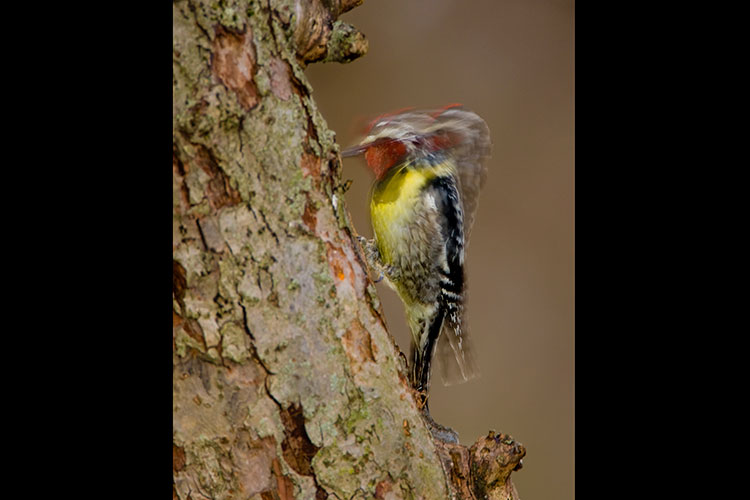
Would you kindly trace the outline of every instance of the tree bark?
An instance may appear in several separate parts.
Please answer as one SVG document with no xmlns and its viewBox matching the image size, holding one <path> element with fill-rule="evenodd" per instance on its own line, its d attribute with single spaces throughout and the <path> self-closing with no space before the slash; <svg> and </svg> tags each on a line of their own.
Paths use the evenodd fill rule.
<svg viewBox="0 0 750 500">
<path fill-rule="evenodd" d="M 311 97 L 312 90 L 303 71 L 305 64 L 317 61 L 349 62 L 367 51 L 367 41 L 356 29 L 337 20 L 338 16 L 363 0 L 304 0 L 222 1 L 181 0 L 173 5 L 173 498 L 269 499 L 376 498 L 518 498 L 509 477 L 526 451 L 508 436 L 491 433 L 470 447 L 433 440 L 408 385 L 404 360 L 385 327 L 377 294 L 371 282 L 345 206 L 338 145 Z"/>
</svg>

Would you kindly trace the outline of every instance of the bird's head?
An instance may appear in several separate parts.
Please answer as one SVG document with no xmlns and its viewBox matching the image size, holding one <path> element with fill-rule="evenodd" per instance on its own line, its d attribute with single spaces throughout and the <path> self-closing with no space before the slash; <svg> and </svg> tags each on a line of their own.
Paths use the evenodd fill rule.
<svg viewBox="0 0 750 500">
<path fill-rule="evenodd" d="M 364 154 L 367 165 L 373 172 L 377 180 L 382 180 L 393 166 L 402 163 L 410 154 L 419 153 L 423 154 L 437 151 L 451 146 L 458 139 L 443 127 L 439 118 L 446 110 L 455 108 L 460 105 L 452 105 L 428 112 L 423 111 L 403 110 L 379 116 L 370 122 L 366 128 L 365 137 L 357 144 L 342 151 L 342 157 L 348 157 Z"/>
</svg>

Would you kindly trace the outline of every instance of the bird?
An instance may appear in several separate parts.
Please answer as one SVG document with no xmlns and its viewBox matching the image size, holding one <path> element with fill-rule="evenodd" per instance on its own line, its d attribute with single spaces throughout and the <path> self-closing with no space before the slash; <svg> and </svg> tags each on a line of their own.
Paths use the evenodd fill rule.
<svg viewBox="0 0 750 500">
<path fill-rule="evenodd" d="M 477 210 L 479 193 L 487 177 L 486 161 L 491 152 L 490 129 L 480 116 L 457 103 L 436 109 L 408 109 L 381 115 L 370 122 L 364 138 L 341 153 L 343 158 L 362 155 L 375 178 L 370 194 L 369 206 L 374 238 L 358 237 L 368 264 L 398 294 L 404 305 L 411 336 L 409 371 L 410 384 L 417 393 L 422 395 L 421 404 L 426 414 L 433 359 L 439 360 L 445 385 L 466 382 L 479 374 L 466 323 L 466 293 L 465 262 L 466 248 Z"/>
</svg>

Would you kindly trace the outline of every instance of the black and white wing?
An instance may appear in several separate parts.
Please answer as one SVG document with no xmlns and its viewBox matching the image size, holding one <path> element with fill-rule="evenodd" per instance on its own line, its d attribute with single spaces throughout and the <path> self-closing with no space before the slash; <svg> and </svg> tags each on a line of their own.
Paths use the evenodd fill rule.
<svg viewBox="0 0 750 500">
<path fill-rule="evenodd" d="M 434 126 L 450 138 L 448 148 L 457 165 L 464 213 L 464 232 L 465 244 L 468 244 L 469 237 L 475 218 L 480 190 L 484 184 L 487 174 L 486 161 L 491 152 L 491 146 L 489 128 L 483 119 L 476 114 L 461 107 L 449 107 L 436 116 Z"/>
</svg>

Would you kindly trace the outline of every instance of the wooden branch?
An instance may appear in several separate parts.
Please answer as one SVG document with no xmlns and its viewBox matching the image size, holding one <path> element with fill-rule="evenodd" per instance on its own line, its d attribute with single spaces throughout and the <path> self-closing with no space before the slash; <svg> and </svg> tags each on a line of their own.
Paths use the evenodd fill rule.
<svg viewBox="0 0 750 500">
<path fill-rule="evenodd" d="M 307 63 L 320 61 L 329 62 L 349 62 L 364 55 L 368 49 L 366 37 L 353 26 L 337 20 L 339 15 L 361 4 L 364 0 L 297 0 L 295 5 L 297 14 L 295 32 L 295 41 L 297 49 L 297 55 L 302 63 Z"/>
</svg>

